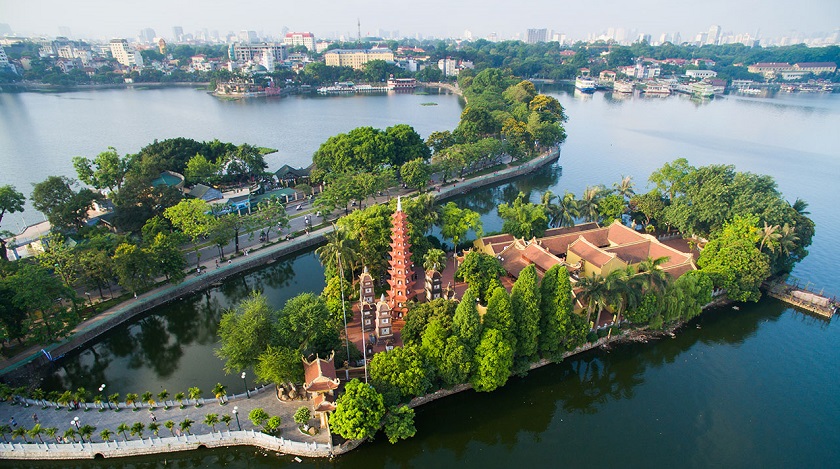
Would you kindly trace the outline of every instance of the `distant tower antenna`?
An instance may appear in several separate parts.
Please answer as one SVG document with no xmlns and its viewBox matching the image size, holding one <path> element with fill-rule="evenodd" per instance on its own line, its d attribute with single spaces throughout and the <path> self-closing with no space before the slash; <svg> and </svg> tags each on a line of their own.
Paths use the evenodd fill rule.
<svg viewBox="0 0 840 469">
<path fill-rule="evenodd" d="M 358 36 L 358 42 L 361 43 L 361 33 L 360 22 L 360 18 L 357 18 Z"/>
</svg>

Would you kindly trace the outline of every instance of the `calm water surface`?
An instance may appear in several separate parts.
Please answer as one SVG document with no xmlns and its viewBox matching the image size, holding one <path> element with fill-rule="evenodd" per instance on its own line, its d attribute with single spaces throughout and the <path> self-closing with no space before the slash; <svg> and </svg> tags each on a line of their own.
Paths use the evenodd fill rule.
<svg viewBox="0 0 840 469">
<path fill-rule="evenodd" d="M 708 312 L 674 338 L 596 351 L 531 373 L 490 394 L 468 392 L 418 409 L 416 437 L 392 447 L 383 437 L 335 461 L 306 461 L 302 467 L 506 467 L 531 463 L 551 467 L 831 467 L 840 455 L 840 405 L 835 396 L 840 374 L 838 324 L 795 312 L 776 301 L 766 300 L 754 305 Z M 840 238 L 831 204 L 839 199 L 835 185 L 840 169 L 837 153 L 840 106 L 839 96 L 785 96 L 774 99 L 722 98 L 704 104 L 680 98 L 649 100 L 636 97 L 618 101 L 604 94 L 582 97 L 562 91 L 555 91 L 570 117 L 560 165 L 508 184 L 471 194 L 457 202 L 481 211 L 487 231 L 501 228 L 494 207 L 524 191 L 535 200 L 546 188 L 558 193 L 568 190 L 579 194 L 587 185 L 616 182 L 623 175 L 632 175 L 643 186 L 645 175 L 665 162 L 683 155 L 694 165 L 723 163 L 774 176 L 787 199 L 807 199 L 818 230 L 810 254 L 794 274 L 837 294 L 840 277 L 835 248 Z M 324 286 L 316 256 L 309 252 L 231 280 L 222 287 L 157 310 L 63 363 L 43 385 L 94 388 L 105 381 L 114 392 L 141 392 L 165 387 L 173 392 L 195 385 L 208 390 L 218 380 L 235 389 L 242 383 L 222 373 L 220 361 L 212 355 L 219 314 L 255 287 L 267 293 L 276 306 L 301 291 L 318 291 Z M 291 465 L 290 457 L 266 455 L 247 448 L 61 467 L 273 467 Z M 168 90 L 177 99 L 201 107 L 208 98 L 183 90 Z M 367 106 L 367 100 L 298 100 L 302 103 L 343 107 L 348 103 Z M 459 108 L 454 98 L 440 97 L 451 102 L 453 118 L 420 133 L 453 127 Z M 242 132 L 272 133 L 273 125 L 244 129 L 231 120 L 230 125 Z M 262 113 L 266 103 L 223 103 Z M 245 137 L 219 137 L 235 141 L 255 141 Z M 164 117 L 149 114 L 149 122 Z M 31 467 L 59 467 L 45 463 Z M 161 104 L 162 113 L 174 112 Z"/>
</svg>

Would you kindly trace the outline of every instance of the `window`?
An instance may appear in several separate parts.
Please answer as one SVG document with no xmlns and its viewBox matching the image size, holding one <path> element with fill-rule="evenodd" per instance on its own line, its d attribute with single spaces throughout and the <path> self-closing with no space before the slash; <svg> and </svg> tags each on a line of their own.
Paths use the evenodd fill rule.
<svg viewBox="0 0 840 469">
<path fill-rule="evenodd" d="M 387 324 L 389 321 L 389 319 L 387 318 L 383 318 L 382 321 L 383 324 Z"/>
<path fill-rule="evenodd" d="M 372 289 L 370 288 L 365 288 L 365 293 L 371 293 L 372 291 Z"/>
</svg>

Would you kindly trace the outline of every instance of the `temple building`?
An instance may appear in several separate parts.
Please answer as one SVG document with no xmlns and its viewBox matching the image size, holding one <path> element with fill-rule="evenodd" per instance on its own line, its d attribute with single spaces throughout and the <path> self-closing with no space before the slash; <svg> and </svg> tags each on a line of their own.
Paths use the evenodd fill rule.
<svg viewBox="0 0 840 469">
<path fill-rule="evenodd" d="M 380 339 L 385 339 L 393 336 L 392 321 L 392 310 L 389 303 L 385 300 L 385 295 L 383 294 L 379 302 L 375 306 L 375 323 L 376 337 Z"/>
<path fill-rule="evenodd" d="M 333 360 L 335 354 L 331 354 L 327 361 L 316 356 L 315 360 L 309 361 L 303 358 L 304 372 L 304 383 L 303 387 L 313 400 L 313 408 L 314 414 L 320 418 L 321 428 L 326 428 L 327 424 L 328 413 L 336 410 L 334 391 L 339 387 L 339 380 L 336 376 L 336 372 Z"/>
<path fill-rule="evenodd" d="M 435 299 L 443 297 L 442 274 L 436 270 L 428 270 L 425 274 L 425 294 L 427 302 Z"/>
<path fill-rule="evenodd" d="M 363 325 L 363 331 L 368 332 L 374 330 L 375 326 L 374 319 L 375 301 L 374 284 L 373 279 L 366 266 L 363 272 L 360 276 L 359 280 L 360 288 L 360 293 L 359 297 L 360 303 L 361 320 Z"/>
<path fill-rule="evenodd" d="M 407 221 L 407 215 L 402 210 L 401 199 L 398 198 L 396 210 L 392 216 L 392 225 L 389 267 L 388 271 L 389 277 L 388 303 L 394 317 L 402 317 L 407 310 L 407 302 L 414 297 L 413 284 L 413 277 L 414 273 L 409 240 L 409 229 Z"/>
<path fill-rule="evenodd" d="M 592 222 L 565 228 L 558 228 L 547 230 L 544 237 L 530 240 L 517 239 L 505 234 L 481 238 L 474 243 L 476 248 L 499 259 L 508 274 L 514 278 L 528 265 L 534 264 L 541 278 L 547 270 L 560 262 L 568 268 L 574 279 L 584 276 L 600 275 L 605 276 L 615 270 L 637 265 L 649 258 L 665 257 L 669 259 L 660 268 L 676 278 L 689 271 L 696 270 L 692 254 L 680 251 L 659 241 L 656 237 L 636 231 L 617 221 L 603 228 Z"/>
</svg>

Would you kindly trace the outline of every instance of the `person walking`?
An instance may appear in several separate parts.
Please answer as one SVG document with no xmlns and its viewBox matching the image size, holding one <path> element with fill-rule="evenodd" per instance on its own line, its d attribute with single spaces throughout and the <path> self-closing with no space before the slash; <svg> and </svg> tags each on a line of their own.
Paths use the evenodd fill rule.
<svg viewBox="0 0 840 469">
<path fill-rule="evenodd" d="M 39 421 L 38 417 L 36 413 L 35 414 L 34 412 L 32 417 L 35 424 L 38 424 L 39 422 Z"/>
</svg>

